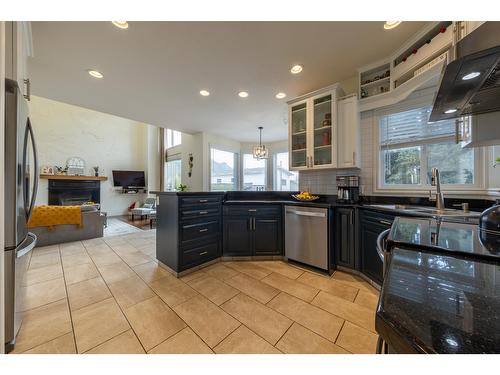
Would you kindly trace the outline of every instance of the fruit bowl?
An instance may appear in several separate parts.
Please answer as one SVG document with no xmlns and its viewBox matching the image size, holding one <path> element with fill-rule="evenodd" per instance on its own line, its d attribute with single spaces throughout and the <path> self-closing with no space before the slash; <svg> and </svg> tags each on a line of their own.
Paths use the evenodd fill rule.
<svg viewBox="0 0 500 375">
<path fill-rule="evenodd" d="M 295 194 L 297 195 L 292 195 L 293 198 L 299 201 L 308 202 L 314 201 L 320 198 L 319 196 L 310 195 L 304 196 L 305 195 Z"/>
</svg>

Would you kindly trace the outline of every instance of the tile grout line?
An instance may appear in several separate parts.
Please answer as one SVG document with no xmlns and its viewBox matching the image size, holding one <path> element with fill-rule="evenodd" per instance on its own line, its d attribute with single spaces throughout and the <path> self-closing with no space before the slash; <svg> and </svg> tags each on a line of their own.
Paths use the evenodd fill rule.
<svg viewBox="0 0 500 375">
<path fill-rule="evenodd" d="M 325 312 L 332 316 L 342 320 L 342 324 L 340 329 L 339 330 L 335 339 L 333 342 L 330 338 L 326 337 L 310 328 L 305 326 L 305 325 L 283 314 L 274 308 L 270 306 L 267 306 L 270 308 L 274 311 L 283 315 L 294 322 L 300 325 L 309 330 L 315 334 L 335 344 L 335 342 L 346 320 L 346 319 L 340 317 L 325 310 L 321 309 L 317 306 L 311 304 L 311 303 L 303 301 L 296 297 L 284 291 L 280 291 L 280 293 L 274 297 L 272 298 L 274 299 L 280 295 L 282 293 L 283 293 L 293 298 L 299 299 L 301 301 L 309 305 L 314 308 L 316 307 L 324 312 Z M 269 304 L 272 300 L 268 302 Z"/>
<path fill-rule="evenodd" d="M 63 280 L 65 289 L 67 304 L 67 306 L 69 313 L 71 324 L 72 330 L 73 340 L 75 347 L 75 352 L 78 353 L 78 346 L 76 341 L 76 337 L 73 319 L 69 298 L 68 290 L 67 286 L 66 281 L 65 271 L 62 259 L 61 249 L 59 245 L 59 254 L 61 265 L 61 266 L 63 273 Z M 83 242 L 82 245 L 83 247 Z"/>
<path fill-rule="evenodd" d="M 96 268 L 100 276 L 103 280 L 106 287 L 110 293 L 114 301 L 120 310 L 130 328 L 136 337 L 137 340 L 143 349 L 146 354 L 147 352 L 134 329 L 128 318 L 120 305 L 117 301 L 108 284 L 102 275 L 101 272 L 88 252 L 87 248 L 82 244 L 87 254 Z M 105 341 L 93 347 L 88 349 L 86 352 L 95 348 L 112 339 L 117 337 L 125 332 L 126 332 L 126 330 L 120 333 Z M 112 251 L 116 254 L 112 248 L 108 245 Z M 125 262 L 129 268 L 133 269 L 132 268 Z M 123 261 L 121 257 L 119 258 Z M 75 341 L 76 339 L 76 334 L 75 336 Z"/>
<path fill-rule="evenodd" d="M 197 334 L 195 330 L 176 313 L 172 306 L 168 305 L 156 292 L 147 282 L 143 280 L 141 276 L 137 273 L 133 267 L 129 266 L 127 262 L 114 250 L 112 246 L 108 245 L 109 248 L 141 279 L 155 295 L 157 297 L 186 325 L 193 333 L 213 351 L 211 347 Z M 148 354 L 148 352 L 143 345 L 132 326 L 128 320 L 125 313 L 122 311 L 137 339 L 143 348 L 145 353 Z M 184 328 L 175 333 L 168 337 L 157 345 L 150 349 L 150 351 L 157 347 L 159 345 L 163 343 L 183 330 Z M 197 296 L 194 296 L 181 303 L 186 302 Z M 141 301 L 136 304 L 128 307 L 134 306 L 145 301 Z M 103 279 L 109 290 L 107 282 Z M 185 284 L 187 285 L 187 283 L 181 280 Z M 121 306 L 117 303 L 121 310 Z M 195 290 L 194 289 L 188 285 L 191 289 Z M 125 240 L 126 243 L 130 243 L 129 242 Z M 99 274 L 101 272 L 98 270 Z M 114 296 L 110 290 L 111 294 Z M 154 261 L 154 259 L 151 260 Z"/>
</svg>

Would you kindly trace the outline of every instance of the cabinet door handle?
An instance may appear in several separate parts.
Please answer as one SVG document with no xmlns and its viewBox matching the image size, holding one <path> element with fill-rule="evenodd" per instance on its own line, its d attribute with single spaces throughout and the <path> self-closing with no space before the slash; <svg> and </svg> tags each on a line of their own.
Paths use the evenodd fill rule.
<svg viewBox="0 0 500 375">
<path fill-rule="evenodd" d="M 208 214 L 208 211 L 200 211 L 199 214 L 201 215 Z"/>
<path fill-rule="evenodd" d="M 253 231 L 255 231 L 256 227 L 256 221 L 255 217 L 251 218 L 253 219 Z"/>
<path fill-rule="evenodd" d="M 202 252 L 199 254 L 200 256 L 208 254 L 208 251 L 203 251 L 205 252 Z"/>
<path fill-rule="evenodd" d="M 199 233 L 207 232 L 209 230 L 206 228 L 202 229 L 201 230 L 200 228 Z"/>
<path fill-rule="evenodd" d="M 356 163 L 355 162 L 356 158 L 356 154 L 354 150 L 353 152 L 353 156 L 352 154 L 353 159 L 352 160 L 352 164 L 355 165 Z"/>
<path fill-rule="evenodd" d="M 379 223 L 387 225 L 391 225 L 392 227 L 392 222 L 384 220 L 379 220 Z"/>
</svg>

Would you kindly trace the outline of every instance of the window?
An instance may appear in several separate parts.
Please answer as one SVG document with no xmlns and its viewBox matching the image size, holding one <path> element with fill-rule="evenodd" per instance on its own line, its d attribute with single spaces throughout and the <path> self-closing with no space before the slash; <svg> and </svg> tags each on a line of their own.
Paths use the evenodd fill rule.
<svg viewBox="0 0 500 375">
<path fill-rule="evenodd" d="M 165 191 L 176 191 L 177 187 L 181 184 L 182 164 L 180 157 L 180 153 L 167 158 L 165 165 Z"/>
<path fill-rule="evenodd" d="M 274 156 L 274 189 L 277 191 L 298 191 L 298 179 L 299 175 L 298 172 L 289 171 L 289 156 L 288 152 L 283 152 L 281 153 L 276 153 Z"/>
<path fill-rule="evenodd" d="M 251 191 L 262 191 L 266 190 L 266 177 L 267 159 L 255 159 L 252 154 L 243 154 L 243 185 L 242 190 Z"/>
<path fill-rule="evenodd" d="M 387 115 L 379 117 L 380 164 L 381 182 L 386 187 L 404 186 L 409 187 L 420 187 L 429 185 L 431 170 L 434 166 L 439 169 L 442 184 L 469 186 L 475 185 L 475 153 L 473 149 L 462 149 L 461 145 L 455 143 L 455 120 L 446 120 L 433 123 L 428 123 L 431 108 L 427 106 Z"/>
<path fill-rule="evenodd" d="M 237 174 L 237 155 L 239 154 L 233 152 L 220 150 L 215 148 L 210 148 L 210 191 L 225 191 L 236 190 L 238 189 Z"/>
<path fill-rule="evenodd" d="M 165 133 L 166 141 L 165 139 L 166 149 L 171 148 L 181 144 L 181 132 L 176 131 L 171 129 L 165 129 Z"/>
</svg>

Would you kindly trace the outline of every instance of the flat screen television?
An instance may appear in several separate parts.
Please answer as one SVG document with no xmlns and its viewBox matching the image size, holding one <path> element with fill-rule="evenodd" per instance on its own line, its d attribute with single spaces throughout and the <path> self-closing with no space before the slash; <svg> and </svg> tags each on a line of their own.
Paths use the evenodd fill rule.
<svg viewBox="0 0 500 375">
<path fill-rule="evenodd" d="M 129 188 L 146 188 L 145 175 L 144 171 L 134 171 L 112 170 L 113 178 L 113 182 L 115 187 Z"/>
</svg>

